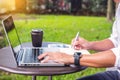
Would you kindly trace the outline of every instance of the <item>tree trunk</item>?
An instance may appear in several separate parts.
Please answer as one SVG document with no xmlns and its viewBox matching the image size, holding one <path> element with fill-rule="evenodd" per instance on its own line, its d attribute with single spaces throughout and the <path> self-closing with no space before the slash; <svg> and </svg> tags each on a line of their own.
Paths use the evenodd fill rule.
<svg viewBox="0 0 120 80">
<path fill-rule="evenodd" d="M 108 0 L 107 5 L 107 20 L 109 21 L 113 21 L 113 1 L 112 0 Z"/>
</svg>

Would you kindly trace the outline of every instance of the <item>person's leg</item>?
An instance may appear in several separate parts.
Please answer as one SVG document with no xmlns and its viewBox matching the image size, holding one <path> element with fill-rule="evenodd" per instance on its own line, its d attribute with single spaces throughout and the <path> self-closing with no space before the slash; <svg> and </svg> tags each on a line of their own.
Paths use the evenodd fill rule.
<svg viewBox="0 0 120 80">
<path fill-rule="evenodd" d="M 78 80 L 120 80 L 120 73 L 117 71 L 105 71 L 107 72 L 103 72 L 92 75 L 84 77 L 77 79 Z"/>
</svg>

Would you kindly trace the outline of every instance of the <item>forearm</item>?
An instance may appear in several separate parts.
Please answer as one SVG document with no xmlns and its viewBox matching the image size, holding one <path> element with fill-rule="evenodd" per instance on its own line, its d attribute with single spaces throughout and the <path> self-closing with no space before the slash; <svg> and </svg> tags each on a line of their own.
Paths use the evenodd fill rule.
<svg viewBox="0 0 120 80">
<path fill-rule="evenodd" d="M 111 50 L 107 50 L 109 51 L 105 51 L 93 54 L 89 55 L 83 55 L 81 59 L 80 58 L 80 63 L 82 66 L 95 67 L 100 67 L 98 68 L 103 67 L 110 67 L 114 66 L 115 62 L 115 58 L 116 58 L 114 54 Z"/>
<path fill-rule="evenodd" d="M 110 49 L 114 47 L 113 43 L 108 39 L 104 39 L 106 40 L 98 41 L 94 41 L 89 43 L 89 50 L 91 50 L 102 51 Z"/>
</svg>

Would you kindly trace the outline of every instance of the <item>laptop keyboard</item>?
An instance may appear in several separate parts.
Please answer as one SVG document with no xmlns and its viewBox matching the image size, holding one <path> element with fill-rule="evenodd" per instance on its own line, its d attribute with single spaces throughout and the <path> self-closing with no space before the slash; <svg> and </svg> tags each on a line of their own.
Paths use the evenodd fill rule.
<svg viewBox="0 0 120 80">
<path fill-rule="evenodd" d="M 23 56 L 24 50 L 22 49 L 17 53 L 16 54 L 17 62 L 21 61 Z"/>
<path fill-rule="evenodd" d="M 55 63 L 55 62 L 51 60 L 47 63 L 49 64 L 46 64 L 40 63 L 40 60 L 38 60 L 38 56 L 41 54 L 46 50 L 44 49 L 28 49 L 24 50 L 24 52 L 22 58 L 22 59 L 19 64 L 21 65 L 19 66 L 64 66 L 64 64 Z"/>
<path fill-rule="evenodd" d="M 39 49 L 33 49 L 32 52 L 34 55 L 33 54 L 34 58 L 33 56 L 34 61 L 32 62 L 39 62 L 38 58 L 37 58 L 39 55 Z"/>
<path fill-rule="evenodd" d="M 43 53 L 43 50 L 41 49 L 26 49 L 24 55 L 25 53 L 23 61 L 25 63 L 37 63 L 41 61 L 38 60 L 38 56 Z"/>
</svg>

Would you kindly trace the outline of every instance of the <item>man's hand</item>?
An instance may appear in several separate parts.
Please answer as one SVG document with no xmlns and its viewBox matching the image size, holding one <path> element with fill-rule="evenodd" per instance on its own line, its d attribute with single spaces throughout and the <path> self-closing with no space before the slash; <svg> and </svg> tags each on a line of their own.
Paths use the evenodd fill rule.
<svg viewBox="0 0 120 80">
<path fill-rule="evenodd" d="M 72 55 L 69 55 L 64 53 L 61 53 L 61 52 L 46 52 L 46 53 L 44 53 L 38 56 L 38 59 L 40 59 L 40 60 L 43 59 L 43 60 L 41 61 L 42 63 L 48 62 L 49 60 L 52 60 L 58 63 L 64 63 L 64 64 L 73 64 L 74 63 L 74 59 Z M 43 59 L 44 58 L 44 59 Z"/>
<path fill-rule="evenodd" d="M 80 38 L 76 41 L 74 38 L 71 43 L 71 44 L 73 48 L 77 50 L 82 49 L 89 49 L 90 45 L 89 41 L 88 41 L 83 38 L 79 37 Z"/>
</svg>

